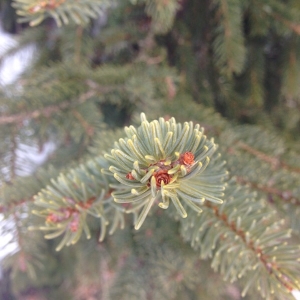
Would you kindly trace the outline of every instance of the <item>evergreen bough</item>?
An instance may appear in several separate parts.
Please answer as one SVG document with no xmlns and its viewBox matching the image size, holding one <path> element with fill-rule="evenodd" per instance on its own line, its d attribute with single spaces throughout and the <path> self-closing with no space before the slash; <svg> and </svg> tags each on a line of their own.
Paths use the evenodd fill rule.
<svg viewBox="0 0 300 300">
<path fill-rule="evenodd" d="M 184 240 L 191 242 L 191 246 L 200 252 L 200 258 L 212 258 L 212 267 L 223 275 L 225 279 L 233 282 L 240 278 L 247 278 L 242 296 L 255 284 L 263 297 L 268 299 L 274 294 L 283 296 L 299 287 L 299 261 L 300 247 L 288 244 L 285 240 L 291 237 L 291 231 L 283 228 L 284 220 L 274 221 L 274 212 L 270 211 L 263 201 L 258 200 L 254 194 L 250 194 L 245 188 L 238 187 L 235 179 L 227 180 L 228 186 L 224 194 L 228 173 L 224 167 L 225 162 L 220 160 L 220 155 L 215 153 L 217 147 L 213 140 L 208 140 L 199 124 L 195 125 L 191 122 L 177 123 L 173 117 L 167 121 L 163 118 L 149 122 L 142 113 L 140 127 L 125 127 L 126 138 L 120 138 L 109 154 L 95 158 L 69 173 L 61 175 L 35 197 L 35 204 L 44 208 L 33 212 L 46 220 L 45 224 L 35 229 L 50 231 L 44 238 L 50 239 L 64 235 L 56 250 L 77 243 L 83 231 L 88 239 L 91 236 L 87 219 L 87 214 L 100 219 L 100 242 L 104 239 L 107 226 L 110 225 L 109 234 L 113 234 L 118 227 L 125 229 L 125 213 L 132 213 L 135 229 L 139 230 L 155 203 L 162 209 L 168 209 L 170 201 L 174 206 L 168 214 L 177 219 L 178 214 L 181 218 L 181 232 Z M 287 260 L 294 263 L 287 264 Z"/>
<path fill-rule="evenodd" d="M 0 211 L 7 227 L 3 231 L 13 235 L 10 241 L 17 243 L 17 249 L 1 263 L 13 287 L 13 293 L 22 300 L 34 286 L 43 296 L 52 299 L 66 298 L 64 292 L 73 299 L 87 299 L 96 287 L 100 299 L 147 299 L 224 299 L 225 286 L 209 268 L 209 264 L 229 282 L 237 281 L 242 285 L 241 294 L 259 298 L 255 292 L 268 299 L 294 299 L 290 292 L 300 288 L 299 244 L 300 212 L 299 185 L 299 104 L 299 0 L 291 0 L 284 2 L 278 0 L 258 1 L 214 0 L 166 1 L 138 0 L 125 1 L 63 0 L 13 0 L 21 22 L 42 26 L 25 30 L 17 45 L 9 49 L 6 55 L 13 55 L 21 46 L 34 43 L 39 51 L 30 69 L 22 78 L 22 90 L 11 86 L 1 90 L 0 140 L 1 144 L 1 188 Z M 54 141 L 56 149 L 43 167 L 29 175 L 22 176 L 27 167 L 19 153 L 43 147 L 47 140 Z M 128 125 L 135 112 L 141 109 L 154 121 L 148 122 L 143 114 L 141 125 L 126 127 L 124 136 L 118 132 L 108 132 L 103 124 Z M 214 107 L 222 114 L 243 122 L 260 123 L 271 131 L 251 125 L 236 126 L 222 118 L 212 109 L 199 105 L 199 101 Z M 5 24 L 14 24 L 9 18 L 14 18 L 9 1 L 3 0 L 0 5 L 11 13 L 4 15 Z M 104 12 L 109 16 L 108 26 L 99 28 L 98 20 L 90 21 Z M 292 131 L 278 134 L 273 124 Z M 207 139 L 198 120 L 208 136 L 213 136 L 219 145 L 218 153 L 213 139 Z M 115 276 L 113 283 L 105 281 L 112 272 Z M 226 285 L 226 289 L 237 288 L 239 284 Z M 62 277 L 64 282 L 55 294 Z M 90 291 L 87 296 L 81 289 Z M 83 232 L 89 240 L 82 238 Z"/>
</svg>

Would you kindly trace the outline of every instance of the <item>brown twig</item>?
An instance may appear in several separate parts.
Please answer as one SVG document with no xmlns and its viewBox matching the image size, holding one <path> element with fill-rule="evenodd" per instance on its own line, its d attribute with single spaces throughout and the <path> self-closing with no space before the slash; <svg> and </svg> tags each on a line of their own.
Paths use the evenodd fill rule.
<svg viewBox="0 0 300 300">
<path fill-rule="evenodd" d="M 90 137 L 94 134 L 94 127 L 89 124 L 77 110 L 73 109 L 72 112 L 76 119 L 77 119 L 84 129 L 87 135 Z"/>
<path fill-rule="evenodd" d="M 300 205 L 300 200 L 294 197 L 291 191 L 283 191 L 273 187 L 264 185 L 263 184 L 259 184 L 255 182 L 250 181 L 240 176 L 237 176 L 236 179 L 237 183 L 239 183 L 243 185 L 247 185 L 250 186 L 250 187 L 263 192 L 267 194 L 270 194 L 278 196 L 278 197 L 287 202 L 288 202 L 292 203 L 296 205 Z"/>
<path fill-rule="evenodd" d="M 90 90 L 85 93 L 81 95 L 75 100 L 70 100 L 54 105 L 47 106 L 40 109 L 37 109 L 33 111 L 10 115 L 5 116 L 5 115 L 0 116 L 0 125 L 16 123 L 21 123 L 25 120 L 30 119 L 36 119 L 43 116 L 46 117 L 50 117 L 51 115 L 61 111 L 63 109 L 77 106 L 84 103 L 95 95 L 108 93 L 112 91 L 117 90 L 121 91 L 124 90 L 124 86 L 120 85 L 104 86 L 100 86 L 96 83 L 90 80 L 87 80 L 86 83 Z"/>
<path fill-rule="evenodd" d="M 283 17 L 279 14 L 275 12 L 272 9 L 268 10 L 264 9 L 263 4 L 264 6 L 264 3 L 260 1 L 256 1 L 256 5 L 260 7 L 261 11 L 265 13 L 265 15 L 268 15 L 273 17 L 278 21 L 282 23 L 287 27 L 297 34 L 300 35 L 300 24 L 293 22 Z"/>
<path fill-rule="evenodd" d="M 24 120 L 29 119 L 35 119 L 43 116 L 46 117 L 50 117 L 51 115 L 69 107 L 76 106 L 85 102 L 97 93 L 93 90 L 92 90 L 83 94 L 75 101 L 65 101 L 61 103 L 56 105 L 52 105 L 39 109 L 33 110 L 35 111 L 21 113 L 7 116 L 1 116 L 0 119 L 0 125 L 7 124 L 18 123 L 22 123 Z"/>
<path fill-rule="evenodd" d="M 270 164 L 271 164 L 273 169 L 277 169 L 282 168 L 288 170 L 292 172 L 300 173 L 300 168 L 294 167 L 287 164 L 283 162 L 283 161 L 276 157 L 270 156 L 261 151 L 258 150 L 250 146 L 243 142 L 238 142 L 237 144 L 239 148 L 240 148 L 255 156 L 261 160 L 262 160 Z"/>
<path fill-rule="evenodd" d="M 284 18 L 278 14 L 273 12 L 269 13 L 278 21 L 280 21 L 282 23 L 298 35 L 300 35 L 300 24 L 295 23 L 288 20 Z"/>
<path fill-rule="evenodd" d="M 22 199 L 18 201 L 12 202 L 10 202 L 10 203 L 6 205 L 4 204 L 0 205 L 0 213 L 4 213 L 10 211 L 12 209 L 22 205 L 25 203 L 28 203 L 33 201 L 34 200 L 32 196 L 31 198 L 27 199 Z"/>
<path fill-rule="evenodd" d="M 75 48 L 74 56 L 74 60 L 76 64 L 78 64 L 80 63 L 81 55 L 82 42 L 83 32 L 83 27 L 79 25 L 76 30 Z"/>
</svg>

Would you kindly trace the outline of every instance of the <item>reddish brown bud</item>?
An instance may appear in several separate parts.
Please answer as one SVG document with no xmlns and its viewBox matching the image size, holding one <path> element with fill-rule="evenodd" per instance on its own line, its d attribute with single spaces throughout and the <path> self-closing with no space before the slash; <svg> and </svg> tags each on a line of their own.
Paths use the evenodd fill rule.
<svg viewBox="0 0 300 300">
<path fill-rule="evenodd" d="M 27 10 L 31 13 L 36 13 L 42 9 L 43 9 L 42 5 L 37 5 L 35 6 L 31 7 Z"/>
<path fill-rule="evenodd" d="M 78 224 L 76 223 L 71 223 L 70 226 L 70 230 L 73 232 L 77 232 L 78 230 Z"/>
<path fill-rule="evenodd" d="M 171 180 L 172 178 L 170 174 L 169 175 L 167 170 L 161 170 L 157 172 L 155 172 L 153 176 L 155 177 L 156 181 L 156 186 L 160 188 L 163 181 L 164 185 L 168 184 Z"/>
<path fill-rule="evenodd" d="M 80 219 L 76 218 L 72 220 L 69 225 L 69 229 L 73 232 L 74 232 L 78 231 L 79 225 L 79 220 Z"/>
<path fill-rule="evenodd" d="M 131 180 L 135 180 L 135 179 L 131 173 L 130 171 L 126 176 L 127 179 Z"/>
<path fill-rule="evenodd" d="M 56 223 L 58 220 L 58 216 L 53 213 L 51 213 L 47 216 L 46 221 L 48 223 Z"/>
<path fill-rule="evenodd" d="M 195 164 L 194 163 L 194 154 L 191 152 L 186 152 L 180 155 L 180 159 L 179 160 L 180 164 L 189 165 Z"/>
</svg>

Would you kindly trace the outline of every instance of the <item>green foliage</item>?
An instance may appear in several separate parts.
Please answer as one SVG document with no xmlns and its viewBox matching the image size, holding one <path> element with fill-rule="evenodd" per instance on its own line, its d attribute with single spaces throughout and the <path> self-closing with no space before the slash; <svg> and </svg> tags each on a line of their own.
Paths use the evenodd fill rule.
<svg viewBox="0 0 300 300">
<path fill-rule="evenodd" d="M 99 238 L 100 242 L 104 239 L 106 231 L 106 226 L 110 223 L 112 223 L 109 233 L 111 234 L 115 231 L 119 224 L 122 229 L 124 226 L 123 208 L 113 203 L 113 199 L 110 195 L 109 188 L 109 180 L 101 173 L 101 169 L 108 165 L 100 158 L 93 161 L 89 161 L 86 165 L 72 171 L 66 176 L 60 175 L 56 181 L 52 180 L 52 184 L 38 194 L 35 200 L 35 204 L 45 209 L 34 211 L 36 215 L 45 218 L 45 226 L 38 227 L 39 230 L 50 231 L 45 237 L 47 239 L 53 239 L 63 234 L 63 238 L 55 250 L 59 251 L 63 246 L 77 243 L 83 231 L 87 238 L 91 238 L 91 234 L 86 220 L 88 215 L 95 217 L 100 219 L 101 227 L 101 234 Z M 113 221 L 109 220 L 113 217 Z"/>
<path fill-rule="evenodd" d="M 299 37 L 295 35 L 294 34 L 290 41 L 290 47 L 288 47 L 288 51 L 286 53 L 286 65 L 285 72 L 283 80 L 284 80 L 283 85 L 283 92 L 290 101 L 294 101 L 291 99 L 299 98 L 299 84 L 298 86 L 299 78 L 299 62 L 298 53 L 299 53 L 297 49 L 299 49 Z"/>
<path fill-rule="evenodd" d="M 177 124 L 175 120 L 165 121 L 161 118 L 158 122 L 148 122 L 142 114 L 142 124 L 137 130 L 132 126 L 126 129 L 128 136 L 127 140 L 121 139 L 110 154 L 104 157 L 112 164 L 108 169 L 114 173 L 114 178 L 106 176 L 108 167 L 107 162 L 101 157 L 87 162 L 79 168 L 75 169 L 66 175 L 61 174 L 56 181 L 52 180 L 52 184 L 40 192 L 35 199 L 35 204 L 45 209 L 33 212 L 39 216 L 45 218 L 45 226 L 38 227 L 38 229 L 52 232 L 44 236 L 49 239 L 64 235 L 57 249 L 77 243 L 84 230 L 87 238 L 91 238 L 86 216 L 90 215 L 100 219 L 101 227 L 100 241 L 104 240 L 107 224 L 111 224 L 110 235 L 119 227 L 124 228 L 124 219 L 123 212 L 134 214 L 135 229 L 139 229 L 144 221 L 154 202 L 161 201 L 157 204 L 163 209 L 167 209 L 171 200 L 181 217 L 186 218 L 186 205 L 198 212 L 202 211 L 198 205 L 206 200 L 221 204 L 224 187 L 222 181 L 226 174 L 222 167 L 222 163 L 216 163 L 214 158 L 210 161 L 216 147 L 212 141 L 208 141 L 203 134 L 203 130 L 197 124 L 194 128 L 193 123 Z M 113 200 L 118 203 L 133 203 L 125 211 L 123 207 L 114 204 Z M 143 149 L 142 153 L 135 149 Z M 133 153 L 136 158 L 130 158 Z M 121 184 L 117 185 L 118 180 Z"/>
<path fill-rule="evenodd" d="M 221 0 L 219 1 L 214 1 L 216 13 L 216 17 L 218 24 L 215 28 L 215 37 L 213 43 L 213 47 L 215 55 L 216 65 L 223 74 L 224 72 L 227 76 L 231 76 L 234 73 L 241 73 L 244 67 L 246 50 L 244 44 L 244 40 L 241 27 L 242 17 L 241 2 L 236 0 Z"/>
<path fill-rule="evenodd" d="M 192 123 L 176 124 L 175 119 L 154 121 L 149 123 L 142 114 L 142 123 L 139 128 L 129 127 L 125 128 L 127 139 L 120 139 L 109 155 L 104 156 L 112 165 L 109 169 L 114 175 L 116 180 L 128 187 L 124 190 L 111 193 L 115 201 L 121 203 L 133 203 L 130 211 L 136 214 L 142 208 L 141 212 L 136 221 L 135 228 L 140 228 L 155 201 L 159 201 L 159 207 L 167 209 L 171 200 L 181 217 L 187 218 L 186 205 L 190 207 L 199 213 L 203 211 L 197 206 L 207 200 L 221 204 L 224 187 L 222 181 L 226 174 L 221 168 L 211 167 L 210 161 L 216 147 L 212 141 L 207 141 L 199 124 L 194 127 Z"/>
<path fill-rule="evenodd" d="M 124 1 L 14 0 L 14 5 L 24 22 L 37 27 L 25 29 L 18 38 L 20 43 L 6 50 L 0 61 L 17 53 L 25 45 L 36 44 L 36 51 L 30 66 L 13 85 L 0 88 L 0 165 L 1 173 L 0 194 L 1 232 L 10 235 L 7 245 L 15 243 L 17 249 L 0 263 L 11 282 L 11 293 L 18 299 L 28 299 L 29 295 L 38 299 L 200 299 L 233 300 L 245 295 L 245 299 L 292 299 L 291 290 L 300 289 L 299 215 L 300 172 L 299 111 L 299 0 L 242 1 L 230 0 L 203 1 L 151 0 Z M 40 165 L 30 161 L 30 154 L 37 153 L 50 144 L 54 148 Z M 8 29 L 14 23 L 14 14 L 8 13 L 4 19 Z M 8 296 L 0 289 L 0 299 Z"/>
<path fill-rule="evenodd" d="M 270 298 L 270 294 L 283 295 L 298 287 L 299 264 L 294 262 L 299 256 L 299 247 L 281 242 L 291 237 L 291 231 L 283 228 L 283 220 L 275 221 L 274 213 L 263 200 L 258 201 L 244 189 L 237 188 L 234 181 L 230 181 L 225 196 L 226 202 L 219 206 L 211 203 L 223 203 L 216 197 L 223 197 L 221 181 L 226 174 L 223 170 L 223 164 L 209 159 L 214 151 L 214 144 L 206 140 L 199 128 L 187 123 L 182 126 L 173 119 L 167 121 L 161 119 L 149 123 L 142 114 L 142 125 L 137 129 L 132 126 L 125 129 L 128 137 L 116 143 L 110 155 L 105 155 L 111 166 L 109 170 L 114 173 L 114 179 L 110 176 L 106 177 L 108 165 L 101 157 L 96 160 L 90 161 L 83 166 L 70 172 L 66 176 L 62 175 L 36 197 L 35 204 L 46 209 L 34 212 L 45 219 L 45 226 L 40 226 L 39 229 L 53 232 L 44 236 L 48 239 L 55 238 L 63 234 L 63 238 L 56 249 L 60 250 L 63 246 L 77 243 L 83 231 L 89 239 L 91 235 L 86 219 L 88 214 L 100 219 L 101 229 L 100 241 L 104 239 L 107 225 L 111 223 L 110 234 L 114 233 L 119 224 L 124 229 L 124 212 L 134 214 L 135 229 L 139 230 L 154 203 L 158 202 L 160 208 L 166 209 L 172 201 L 177 211 L 186 221 L 182 221 L 182 236 L 191 243 L 193 248 L 199 249 L 201 258 L 212 258 L 212 268 L 219 270 L 226 280 L 234 281 L 243 277 L 248 278 L 241 295 L 245 294 L 254 284 L 263 297 Z M 120 203 L 133 203 L 128 207 L 116 206 L 113 201 Z M 213 166 L 203 172 L 202 161 Z M 194 153 L 191 161 L 184 155 Z M 195 203 L 204 203 L 202 211 Z M 290 267 L 285 261 L 293 261 Z M 136 294 L 136 288 L 132 288 L 132 293 Z M 235 144 L 227 138 L 230 145 Z M 182 150 L 188 150 L 182 155 Z M 237 176 L 237 182 L 242 180 Z"/>
<path fill-rule="evenodd" d="M 90 18 L 96 18 L 108 5 L 110 1 L 100 1 L 81 0 L 76 2 L 68 0 L 53 0 L 47 1 L 25 0 L 14 0 L 13 6 L 16 10 L 17 14 L 21 16 L 20 22 L 30 22 L 30 26 L 35 26 L 41 23 L 45 18 L 50 17 L 54 18 L 58 26 L 67 25 L 71 20 L 77 24 L 87 24 Z"/>
<path fill-rule="evenodd" d="M 176 17 L 176 13 L 180 6 L 179 7 L 179 2 L 181 2 L 177 0 L 161 1 L 146 0 L 146 6 L 145 10 L 148 15 L 151 16 L 152 20 L 152 25 L 154 32 L 161 33 L 159 34 L 165 33 L 170 30 L 170 29 L 173 24 L 174 18 Z"/>
<path fill-rule="evenodd" d="M 287 260 L 294 261 L 299 261 L 299 247 L 290 245 L 284 242 L 291 236 L 291 231 L 281 229 L 284 220 L 278 220 L 278 216 L 274 218 L 273 214 L 264 202 L 256 199 L 244 189 L 239 189 L 228 188 L 225 197 L 227 201 L 219 207 L 211 205 L 207 205 L 208 208 L 199 216 L 195 215 L 183 222 L 183 235 L 185 239 L 191 241 L 192 247 L 199 251 L 201 258 L 211 257 L 212 261 L 211 266 L 216 270 L 220 271 L 225 280 L 233 282 L 245 276 L 247 277 L 246 283 L 241 295 L 244 297 L 248 290 L 254 287 L 259 291 L 262 297 L 269 299 L 273 293 L 279 298 L 287 297 L 285 293 L 298 288 L 299 268 L 296 263 L 289 267 L 285 264 Z"/>
</svg>

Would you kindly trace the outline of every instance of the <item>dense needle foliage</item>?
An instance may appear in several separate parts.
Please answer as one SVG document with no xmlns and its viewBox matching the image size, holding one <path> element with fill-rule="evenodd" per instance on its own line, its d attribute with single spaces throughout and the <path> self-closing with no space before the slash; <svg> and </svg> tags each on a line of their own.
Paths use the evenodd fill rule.
<svg viewBox="0 0 300 300">
<path fill-rule="evenodd" d="M 15 34 L 18 43 L 1 50 L 0 65 L 26 45 L 34 45 L 35 53 L 30 65 L 13 85 L 0 85 L 0 227 L 2 236 L 8 238 L 2 248 L 13 245 L 14 249 L 1 260 L 0 299 L 73 299 L 77 300 L 96 299 L 202 299 L 294 299 L 292 292 L 300 289 L 300 141 L 299 137 L 300 125 L 300 5 L 298 0 L 245 0 L 126 0 L 122 1 L 92 0 L 0 0 L 1 21 L 4 31 Z M 54 149 L 40 166 L 29 158 L 50 146 Z"/>
</svg>

